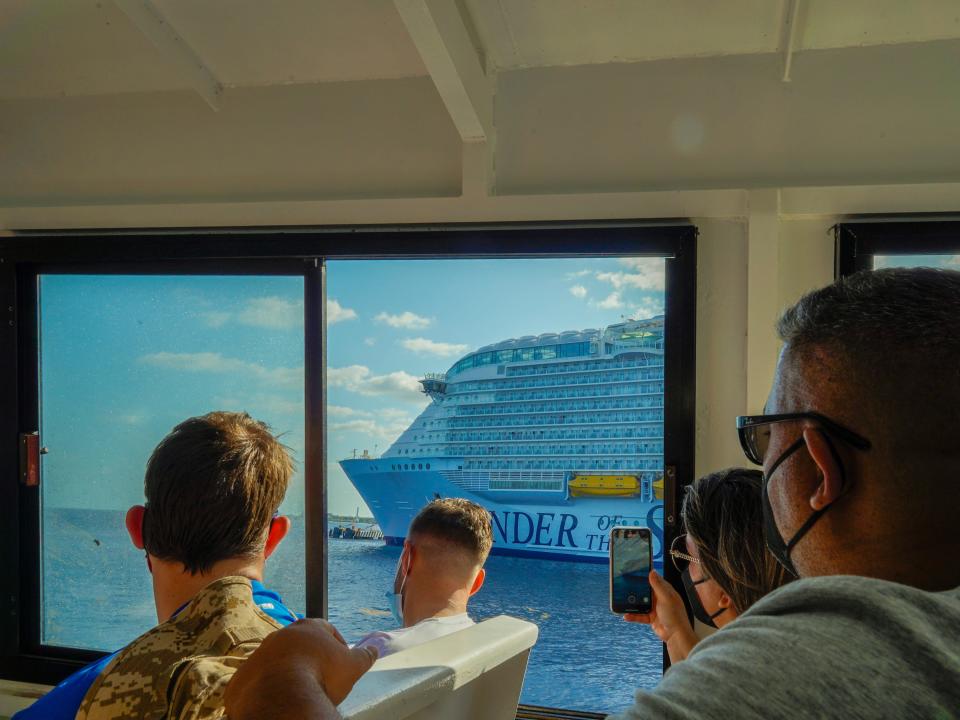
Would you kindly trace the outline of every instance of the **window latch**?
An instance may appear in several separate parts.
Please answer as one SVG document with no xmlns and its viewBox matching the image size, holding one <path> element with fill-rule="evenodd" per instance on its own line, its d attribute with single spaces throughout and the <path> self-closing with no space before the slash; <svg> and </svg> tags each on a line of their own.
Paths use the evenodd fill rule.
<svg viewBox="0 0 960 720">
<path fill-rule="evenodd" d="M 666 506 L 666 515 L 665 519 L 668 526 L 673 527 L 677 524 L 676 501 L 676 497 L 678 493 L 676 486 L 676 466 L 672 465 L 665 466 L 665 487 L 664 487 Z"/>
<path fill-rule="evenodd" d="M 47 454 L 47 448 L 40 448 L 38 431 L 29 433 L 20 433 L 20 479 L 22 484 L 27 487 L 38 487 L 40 480 L 40 454 Z"/>
</svg>

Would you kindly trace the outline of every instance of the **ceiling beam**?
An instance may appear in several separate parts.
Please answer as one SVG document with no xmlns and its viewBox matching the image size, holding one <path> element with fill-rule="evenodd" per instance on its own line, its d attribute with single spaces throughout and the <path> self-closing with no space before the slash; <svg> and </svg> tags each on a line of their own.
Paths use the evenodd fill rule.
<svg viewBox="0 0 960 720">
<path fill-rule="evenodd" d="M 207 66 L 199 55 L 178 32 L 151 0 L 114 0 L 115 5 L 125 14 L 138 29 L 159 51 L 164 58 L 177 69 L 180 74 L 214 111 L 218 111 L 223 88 L 222 84 Z"/>
<path fill-rule="evenodd" d="M 800 10 L 802 0 L 784 0 L 782 15 L 780 49 L 783 55 L 783 69 L 782 82 L 791 82 L 791 75 L 793 55 L 800 38 Z"/>
<path fill-rule="evenodd" d="M 456 3 L 451 0 L 393 0 L 464 143 L 493 143 L 493 81 L 484 71 L 484 64 L 473 43 L 467 26 L 468 20 L 462 16 Z"/>
</svg>

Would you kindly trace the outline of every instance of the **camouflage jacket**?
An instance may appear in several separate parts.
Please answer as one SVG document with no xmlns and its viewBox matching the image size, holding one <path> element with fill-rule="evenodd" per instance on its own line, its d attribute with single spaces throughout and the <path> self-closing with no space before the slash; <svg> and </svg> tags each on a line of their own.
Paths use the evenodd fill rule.
<svg viewBox="0 0 960 720">
<path fill-rule="evenodd" d="M 181 612 L 143 635 L 119 652 L 90 687 L 76 716 L 77 720 L 202 720 L 224 718 L 223 694 L 235 670 L 259 645 L 263 637 L 282 627 L 257 607 L 253 601 L 250 581 L 242 577 L 224 577 L 202 589 Z"/>
</svg>

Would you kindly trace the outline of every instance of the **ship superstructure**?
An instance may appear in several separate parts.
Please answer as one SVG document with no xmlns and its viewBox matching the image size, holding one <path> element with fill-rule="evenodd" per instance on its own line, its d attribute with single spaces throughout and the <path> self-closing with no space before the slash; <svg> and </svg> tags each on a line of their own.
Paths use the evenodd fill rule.
<svg viewBox="0 0 960 720">
<path fill-rule="evenodd" d="M 582 560 L 607 560 L 609 528 L 617 524 L 645 525 L 654 529 L 655 558 L 659 558 L 662 515 L 663 399 L 663 315 L 649 319 L 625 321 L 605 328 L 521 337 L 478 349 L 457 361 L 446 373 L 425 376 L 420 382 L 432 401 L 381 457 L 343 460 L 341 466 L 373 512 L 389 543 L 403 542 L 410 519 L 433 497 L 462 496 L 483 504 L 492 513 L 495 539 L 494 552 Z"/>
</svg>

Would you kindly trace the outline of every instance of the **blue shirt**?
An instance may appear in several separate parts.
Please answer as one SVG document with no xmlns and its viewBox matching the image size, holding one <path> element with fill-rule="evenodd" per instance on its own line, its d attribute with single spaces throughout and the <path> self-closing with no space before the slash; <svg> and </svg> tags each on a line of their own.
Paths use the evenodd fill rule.
<svg viewBox="0 0 960 720">
<path fill-rule="evenodd" d="M 71 675 L 27 708 L 15 714 L 12 720 L 74 720 L 84 697 L 95 680 L 119 651 L 117 651 L 90 664 Z M 253 599 L 260 609 L 275 621 L 284 626 L 288 625 L 302 617 L 294 613 L 285 606 L 277 593 L 264 587 L 259 581 L 252 580 Z M 180 612 L 182 606 L 174 615 Z"/>
</svg>

